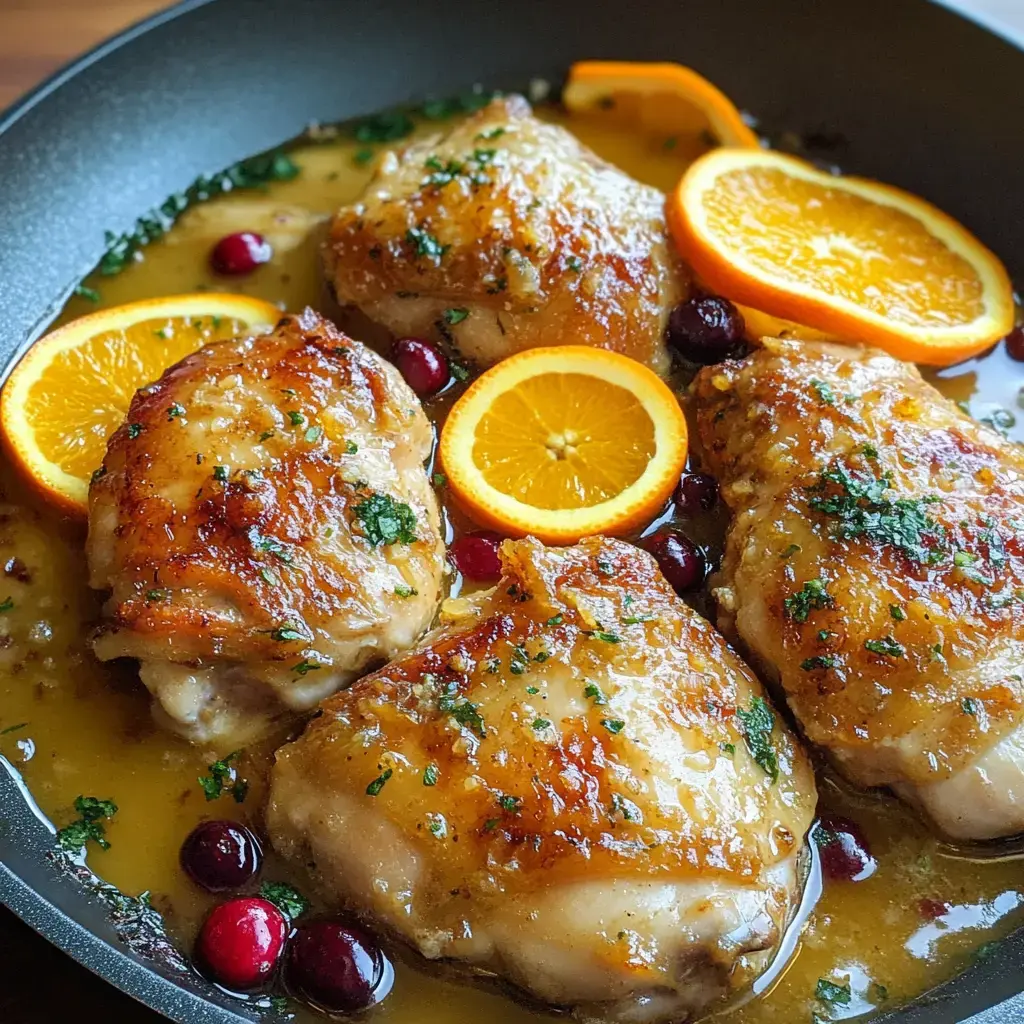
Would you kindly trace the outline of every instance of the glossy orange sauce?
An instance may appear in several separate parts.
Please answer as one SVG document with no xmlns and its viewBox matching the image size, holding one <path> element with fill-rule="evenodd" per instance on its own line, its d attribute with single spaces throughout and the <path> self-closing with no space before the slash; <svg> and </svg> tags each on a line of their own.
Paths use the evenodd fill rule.
<svg viewBox="0 0 1024 1024">
<path fill-rule="evenodd" d="M 259 830 L 265 768 L 281 735 L 243 752 L 236 769 L 252 785 L 242 805 L 227 795 L 208 803 L 196 780 L 226 750 L 199 750 L 158 730 L 150 721 L 148 696 L 130 665 L 100 665 L 85 642 L 100 601 L 86 586 L 82 528 L 34 505 L 6 466 L 0 466 L 0 568 L 0 602 L 10 596 L 14 608 L 0 614 L 0 752 L 19 771 L 42 809 L 58 827 L 75 818 L 72 803 L 80 793 L 115 799 L 120 810 L 107 827 L 109 851 L 90 845 L 89 866 L 128 895 L 149 889 L 172 934 L 186 950 L 213 898 L 193 887 L 178 866 L 179 844 L 199 819 L 237 816 Z M 849 793 L 826 772 L 820 772 L 822 806 L 854 818 L 864 828 L 879 866 L 873 877 L 858 883 L 826 881 L 814 907 L 787 939 L 788 960 L 756 986 L 761 994 L 740 1007 L 722 1011 L 736 1024 L 768 1024 L 854 1017 L 907 1000 L 963 969 L 983 944 L 998 938 L 1021 922 L 1024 882 L 1018 857 L 975 857 L 941 844 L 908 812 L 885 795 Z M 213 201 L 189 210 L 166 238 L 144 250 L 144 258 L 116 277 L 91 277 L 102 307 L 156 295 L 226 287 L 208 271 L 207 252 L 222 234 L 245 229 L 259 231 L 274 245 L 275 259 L 249 277 L 228 281 L 228 288 L 256 294 L 294 310 L 310 303 L 329 315 L 337 313 L 320 280 L 316 251 L 325 220 L 335 207 L 354 198 L 370 178 L 370 168 L 354 159 L 361 146 L 343 134 L 337 141 L 301 145 L 291 154 L 303 172 L 293 181 Z M 370 1016 L 383 1024 L 472 1024 L 485 1019 L 500 1024 L 521 1024 L 544 1016 L 496 993 L 455 985 L 425 966 L 400 963 L 394 991 Z M 685 149 L 603 124 L 552 114 L 605 157 L 640 179 L 667 190 L 685 166 Z M 1014 409 L 1024 373 L 1000 350 L 932 377 L 949 396 L 970 402 L 976 416 L 990 415 L 994 408 Z M 851 986 L 850 1004 L 823 1004 L 814 994 L 820 978 Z M 685 524 L 693 539 L 715 545 L 725 525 L 717 518 Z M 97 307 L 83 298 L 72 298 L 61 317 L 65 321 Z M 265 881 L 289 877 L 271 855 L 261 876 Z M 921 912 L 921 900 L 943 902 L 949 907 L 936 920 Z M 449 400 L 443 397 L 426 405 L 434 421 L 442 419 Z M 812 904 L 822 881 L 814 875 L 806 903 Z M 314 1016 L 291 1002 L 287 1009 L 302 1018 Z M 450 515 L 453 534 L 467 524 Z"/>
</svg>

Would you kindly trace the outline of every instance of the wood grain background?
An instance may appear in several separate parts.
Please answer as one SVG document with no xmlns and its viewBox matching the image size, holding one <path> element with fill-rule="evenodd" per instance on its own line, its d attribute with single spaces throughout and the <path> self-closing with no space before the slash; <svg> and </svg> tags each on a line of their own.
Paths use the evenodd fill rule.
<svg viewBox="0 0 1024 1024">
<path fill-rule="evenodd" d="M 161 1024 L 165 1019 L 143 1008 L 91 974 L 36 935 L 6 910 L 0 907 L 0 1021 L 4 1024 L 64 1024 L 69 1021 L 104 1021 L 110 1024 Z M 0 111 L 81 52 L 169 4 L 162 0 L 0 0 Z M 975 10 L 1024 31 L 1024 0 L 958 0 L 961 7 Z"/>
</svg>

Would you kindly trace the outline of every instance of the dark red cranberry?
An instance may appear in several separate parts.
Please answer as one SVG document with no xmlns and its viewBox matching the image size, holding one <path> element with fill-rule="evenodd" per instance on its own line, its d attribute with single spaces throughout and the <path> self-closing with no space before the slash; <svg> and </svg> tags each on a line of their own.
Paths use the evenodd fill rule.
<svg viewBox="0 0 1024 1024">
<path fill-rule="evenodd" d="M 278 908 L 265 899 L 252 897 L 234 899 L 215 907 L 202 926 L 196 945 L 195 958 L 198 968 L 216 982 L 234 991 L 247 991 L 260 987 L 271 977 L 282 953 L 289 929 L 286 919 Z"/>
<path fill-rule="evenodd" d="M 210 260 L 213 270 L 220 275 L 238 276 L 249 274 L 259 266 L 270 261 L 273 255 L 272 246 L 260 235 L 253 232 L 239 232 L 225 236 L 218 241 L 211 253 Z"/>
<path fill-rule="evenodd" d="M 1006 350 L 1009 356 L 1014 360 L 1024 362 L 1024 327 L 1019 325 L 1014 327 L 1005 339 Z"/>
<path fill-rule="evenodd" d="M 503 538 L 497 534 L 489 531 L 478 531 L 465 535 L 457 540 L 449 547 L 448 556 L 454 567 L 467 579 L 478 582 L 495 582 L 500 578 L 502 569 L 499 553 L 499 548 Z"/>
<path fill-rule="evenodd" d="M 644 546 L 656 559 L 660 569 L 665 578 L 677 593 L 681 594 L 698 586 L 703 582 L 707 570 L 705 557 L 700 548 L 684 535 L 674 530 L 664 529 L 644 539 Z"/>
<path fill-rule="evenodd" d="M 951 904 L 947 902 L 928 898 L 924 898 L 918 901 L 918 910 L 921 917 L 928 921 L 934 921 L 948 913 L 952 908 Z"/>
<path fill-rule="evenodd" d="M 853 882 L 864 880 L 875 872 L 877 864 L 871 852 L 866 838 L 858 825 L 850 819 L 836 815 L 825 814 L 820 817 L 811 834 L 818 849 L 823 873 L 829 879 Z"/>
<path fill-rule="evenodd" d="M 447 358 L 434 344 L 420 339 L 412 338 L 401 338 L 394 343 L 391 358 L 411 388 L 421 397 L 427 397 L 436 393 L 448 382 L 450 374 Z"/>
<path fill-rule="evenodd" d="M 234 821 L 207 821 L 196 826 L 183 843 L 180 854 L 180 861 L 185 872 L 202 888 L 215 893 L 238 889 L 251 880 L 258 872 L 262 857 L 262 849 L 257 837 L 247 828 Z"/>
<path fill-rule="evenodd" d="M 705 365 L 717 363 L 737 352 L 743 343 L 744 331 L 744 320 L 734 305 L 726 299 L 716 296 L 703 295 L 695 297 L 675 307 L 670 314 L 667 337 L 670 345 L 686 360 Z"/>
<path fill-rule="evenodd" d="M 712 509 L 717 504 L 719 491 L 717 480 L 713 476 L 698 473 L 684 475 L 676 489 L 675 496 L 675 502 L 680 512 L 687 515 L 695 515 L 700 512 Z"/>
<path fill-rule="evenodd" d="M 392 987 L 394 976 L 392 965 L 381 949 L 362 931 L 335 921 L 320 921 L 301 926 L 290 943 L 284 970 L 285 984 L 292 993 L 324 1011 L 336 1013 L 353 1013 L 364 1009 L 384 999 Z"/>
</svg>

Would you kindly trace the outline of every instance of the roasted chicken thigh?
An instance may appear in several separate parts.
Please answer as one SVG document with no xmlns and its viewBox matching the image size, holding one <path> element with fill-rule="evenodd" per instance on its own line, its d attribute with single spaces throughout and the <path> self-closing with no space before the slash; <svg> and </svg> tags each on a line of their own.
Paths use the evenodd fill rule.
<svg viewBox="0 0 1024 1024">
<path fill-rule="evenodd" d="M 765 671 L 777 677 L 808 739 L 824 748 L 850 780 L 865 786 L 890 786 L 953 838 L 977 841 L 1024 831 L 1024 452 L 966 415 L 924 381 L 914 367 L 868 349 L 768 340 L 747 359 L 704 369 L 695 382 L 699 438 L 708 467 L 719 477 L 734 517 L 716 590 L 725 629 L 735 633 Z"/>
<path fill-rule="evenodd" d="M 126 422 L 110 440 L 106 457 L 91 486 L 87 550 L 92 587 L 112 591 L 93 647 L 100 658 L 135 657 L 162 722 L 195 741 L 237 740 L 262 730 L 275 715 L 307 709 L 369 667 L 413 645 L 436 611 L 444 554 L 437 504 L 422 464 L 431 446 L 431 430 L 417 399 L 394 368 L 311 311 L 283 319 L 272 334 L 210 345 L 181 361 L 134 397 Z"/>
<path fill-rule="evenodd" d="M 712 627 L 677 598 L 647 553 L 619 541 L 593 537 L 572 548 L 547 548 L 532 539 L 503 544 L 504 577 L 494 590 L 446 603 L 441 624 L 417 648 L 327 701 L 300 739 L 277 752 L 267 822 L 276 849 L 311 870 L 325 895 L 432 959 L 446 958 L 506 980 L 542 1002 L 574 1009 L 582 1018 L 634 1022 L 687 1020 L 746 982 L 778 941 L 799 895 L 801 850 L 817 797 L 807 756 L 766 702 L 760 685 Z"/>
<path fill-rule="evenodd" d="M 386 154 L 361 200 L 337 212 L 324 250 L 326 273 L 341 303 L 353 305 L 396 335 L 442 336 L 466 357 L 486 366 L 527 347 L 587 343 L 625 353 L 663 373 L 670 365 L 663 337 L 669 311 L 687 292 L 686 272 L 667 241 L 661 194 L 602 161 L 565 129 L 536 119 L 524 99 L 498 99 L 449 131 Z"/>
</svg>

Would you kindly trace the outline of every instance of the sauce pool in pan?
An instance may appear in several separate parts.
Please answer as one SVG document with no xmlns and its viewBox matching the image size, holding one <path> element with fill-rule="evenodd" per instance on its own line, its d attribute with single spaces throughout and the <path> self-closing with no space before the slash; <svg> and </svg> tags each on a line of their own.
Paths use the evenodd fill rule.
<svg viewBox="0 0 1024 1024">
<path fill-rule="evenodd" d="M 90 843 L 89 866 L 127 895 L 149 892 L 173 939 L 190 950 L 200 923 L 218 899 L 198 889 L 179 866 L 179 850 L 188 833 L 203 819 L 236 818 L 259 832 L 267 766 L 284 733 L 250 746 L 227 763 L 221 796 L 209 801 L 199 780 L 225 751 L 197 749 L 159 729 L 151 720 L 148 696 L 130 664 L 101 665 L 87 646 L 88 631 L 98 616 L 100 598 L 87 588 L 82 529 L 31 503 L 6 464 L 0 468 L 4 504 L 0 513 L 0 752 L 20 773 L 40 806 L 59 828 L 75 818 L 74 799 L 84 793 L 116 800 L 118 812 L 106 825 L 107 850 Z M 738 1024 L 844 1019 L 891 1008 L 954 975 L 1020 922 L 1024 889 L 1017 855 L 958 850 L 936 839 L 909 811 L 885 795 L 854 793 L 823 768 L 818 776 L 823 824 L 817 825 L 818 848 L 801 919 L 783 944 L 786 963 L 762 977 L 746 1005 L 725 1011 Z M 98 298 L 72 297 L 60 321 L 141 298 L 210 289 L 246 292 L 295 311 L 309 304 L 331 317 L 339 314 L 323 284 L 316 253 L 328 215 L 357 196 L 371 176 L 373 147 L 342 130 L 290 151 L 301 172 L 295 179 L 215 199 L 188 209 L 171 231 L 118 276 L 89 278 Z M 381 1022 L 428 1024 L 486 1019 L 511 1024 L 544 1016 L 497 994 L 447 982 L 436 972 L 415 968 L 399 960 L 393 991 L 372 1013 Z M 1017 438 L 1024 438 L 1013 417 L 1021 375 L 1001 344 L 989 354 L 928 376 L 943 392 Z M 647 137 L 548 108 L 543 115 L 562 122 L 602 156 L 642 181 L 669 190 L 688 158 L 663 138 Z M 210 268 L 209 253 L 219 238 L 241 231 L 258 231 L 271 245 L 274 257 L 247 276 L 220 278 Z M 726 513 L 720 504 L 684 518 L 671 506 L 657 522 L 676 518 L 684 532 L 717 559 Z M 268 851 L 260 879 L 303 886 Z M 428 415 L 439 426 L 454 396 L 450 391 L 424 403 Z M 446 508 L 450 542 L 472 526 Z M 713 618 L 708 595 L 697 592 L 691 602 Z M 289 1000 L 285 1011 L 313 1020 L 313 1012 Z M 453 589 L 464 585 L 456 573 L 449 579 Z"/>
</svg>

